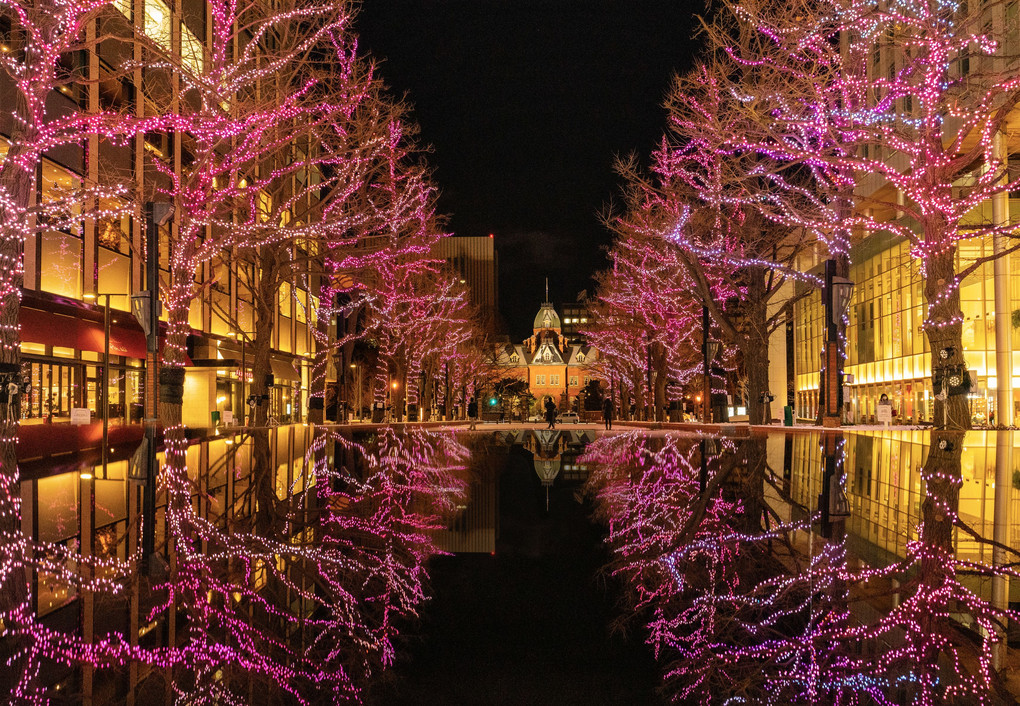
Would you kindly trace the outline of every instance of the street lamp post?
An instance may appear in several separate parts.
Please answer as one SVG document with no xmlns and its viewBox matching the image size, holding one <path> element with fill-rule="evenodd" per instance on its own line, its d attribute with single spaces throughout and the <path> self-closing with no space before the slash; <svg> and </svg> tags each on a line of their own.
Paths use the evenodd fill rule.
<svg viewBox="0 0 1020 706">
<path fill-rule="evenodd" d="M 825 262 L 825 283 L 824 296 L 826 328 L 826 335 L 824 357 L 824 373 L 823 388 L 824 406 L 821 417 L 822 425 L 826 427 L 839 427 L 841 422 L 842 372 L 843 361 L 839 348 L 839 325 L 848 311 L 853 291 L 854 283 L 848 279 L 835 275 L 836 261 L 831 259 Z"/>
<path fill-rule="evenodd" d="M 399 417 L 397 407 L 397 397 L 396 392 L 399 385 L 398 381 L 394 380 L 390 384 L 390 422 L 399 421 Z"/>
<path fill-rule="evenodd" d="M 160 311 L 159 288 L 159 245 L 158 228 L 167 224 L 174 215 L 174 206 L 169 203 L 146 202 L 145 208 L 146 246 L 145 278 L 146 290 L 132 296 L 132 311 L 145 332 L 147 343 L 146 370 L 145 420 L 149 424 L 157 422 L 157 379 L 158 331 Z"/>
<path fill-rule="evenodd" d="M 102 400 L 101 415 L 103 427 L 102 458 L 103 471 L 105 476 L 108 460 L 109 416 L 109 377 L 110 355 L 111 322 L 110 293 L 98 293 L 96 294 L 85 294 L 84 299 L 95 299 L 97 295 L 104 297 L 104 337 L 103 370 L 101 380 L 101 390 L 100 399 Z"/>
<path fill-rule="evenodd" d="M 709 340 L 710 324 L 709 310 L 707 306 L 703 306 L 702 316 L 703 338 L 703 412 L 705 422 L 711 422 L 711 399 L 712 395 L 711 374 L 711 362 L 718 353 L 721 347 L 721 342 Z"/>
<path fill-rule="evenodd" d="M 349 367 L 353 369 L 357 372 L 356 394 L 357 406 L 357 410 L 358 418 L 361 419 L 361 367 L 355 363 L 351 363 Z"/>
</svg>

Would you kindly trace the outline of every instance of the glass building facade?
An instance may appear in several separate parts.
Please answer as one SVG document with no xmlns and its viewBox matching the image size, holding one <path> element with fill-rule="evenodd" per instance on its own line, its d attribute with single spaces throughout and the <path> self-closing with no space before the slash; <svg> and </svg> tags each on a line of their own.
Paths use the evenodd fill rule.
<svg viewBox="0 0 1020 706">
<path fill-rule="evenodd" d="M 22 380 L 32 386 L 20 412 L 24 423 L 68 421 L 71 409 L 89 408 L 93 419 L 100 417 L 107 396 L 113 423 L 138 420 L 143 405 L 145 345 L 140 328 L 130 313 L 130 296 L 144 289 L 145 226 L 142 203 L 128 204 L 110 196 L 101 198 L 96 213 L 83 213 L 81 220 L 46 224 L 27 237 L 24 250 L 25 273 L 22 306 Z M 93 49 L 74 54 L 75 70 L 82 80 L 52 93 L 50 101 L 57 112 L 117 111 L 143 117 L 181 101 L 181 70 L 202 71 L 211 39 L 211 10 L 203 0 L 117 0 L 96 19 L 97 36 L 130 35 L 132 23 L 157 44 L 180 57 L 181 69 L 159 71 L 138 66 L 124 72 L 125 46 L 115 39 L 100 40 Z M 242 264 L 236 253 L 228 252 L 201 266 L 195 281 L 208 283 L 191 305 L 185 414 L 188 426 L 209 426 L 215 412 L 232 411 L 238 419 L 247 408 L 242 398 L 252 362 L 240 340 L 253 336 L 253 266 Z M 193 138 L 180 133 L 139 133 L 123 145 L 93 135 L 78 145 L 50 149 L 37 168 L 35 201 L 41 204 L 55 201 L 87 185 L 125 183 L 130 193 L 149 194 L 166 185 L 166 172 L 180 176 L 193 159 Z M 273 332 L 271 414 L 281 421 L 300 421 L 309 386 L 308 359 L 314 350 L 317 278 L 307 271 L 282 289 Z M 178 225 L 174 221 L 160 230 L 159 266 L 167 277 L 170 250 Z M 5 50 L 17 51 L 20 39 L 9 23 L 0 25 L 0 42 Z M 104 341 L 111 339 L 110 390 L 101 390 Z M 0 98 L 14 104 L 15 87 L 0 74 Z M 6 155 L 9 119 L 0 117 L 0 161 Z M 112 313 L 108 336 L 103 327 L 106 294 Z M 300 169 L 291 177 L 298 181 L 318 178 Z M 297 260 L 308 254 L 295 245 Z M 269 209 L 268 195 L 259 195 Z"/>
<path fill-rule="evenodd" d="M 926 307 L 919 261 L 911 257 L 909 243 L 878 232 L 851 251 L 850 279 L 855 282 L 846 337 L 847 360 L 845 372 L 853 377 L 844 390 L 848 423 L 873 423 L 878 400 L 883 393 L 892 401 L 894 420 L 903 423 L 931 422 L 934 404 L 929 343 L 923 328 Z M 970 393 L 972 421 L 983 425 L 993 411 L 997 384 L 993 263 L 987 262 L 965 279 L 961 286 L 964 357 L 975 384 Z M 818 389 L 824 329 L 821 291 L 814 291 L 794 304 L 795 394 L 796 413 L 803 418 L 814 418 L 818 407 Z M 992 242 L 963 241 L 958 248 L 957 271 L 992 253 Z M 1014 410 L 1020 414 L 1020 329 L 1011 322 L 1012 380 Z M 1020 308 L 1020 254 L 1014 252 L 1010 257 L 1011 313 Z M 1012 212 L 1020 214 L 1020 203 L 1013 202 Z"/>
</svg>

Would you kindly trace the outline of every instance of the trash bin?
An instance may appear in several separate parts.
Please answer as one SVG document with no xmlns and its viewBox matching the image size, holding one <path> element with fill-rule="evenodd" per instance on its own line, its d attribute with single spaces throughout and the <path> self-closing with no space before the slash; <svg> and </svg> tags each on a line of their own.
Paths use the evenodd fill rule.
<svg viewBox="0 0 1020 706">
<path fill-rule="evenodd" d="M 784 426 L 793 426 L 793 410 L 792 406 L 788 405 L 784 407 Z"/>
</svg>

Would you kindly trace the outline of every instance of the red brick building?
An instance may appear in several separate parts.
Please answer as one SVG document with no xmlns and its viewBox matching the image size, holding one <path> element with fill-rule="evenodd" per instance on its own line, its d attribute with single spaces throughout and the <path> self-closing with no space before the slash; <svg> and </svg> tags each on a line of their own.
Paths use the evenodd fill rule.
<svg viewBox="0 0 1020 706">
<path fill-rule="evenodd" d="M 575 400 L 588 381 L 589 375 L 587 366 L 597 358 L 597 350 L 592 346 L 580 344 L 570 344 L 562 332 L 561 321 L 552 303 L 544 302 L 534 320 L 533 335 L 520 344 L 508 344 L 499 354 L 498 363 L 506 368 L 506 376 L 528 380 L 530 391 L 540 409 L 547 398 L 551 399 L 560 411 L 572 409 Z"/>
</svg>

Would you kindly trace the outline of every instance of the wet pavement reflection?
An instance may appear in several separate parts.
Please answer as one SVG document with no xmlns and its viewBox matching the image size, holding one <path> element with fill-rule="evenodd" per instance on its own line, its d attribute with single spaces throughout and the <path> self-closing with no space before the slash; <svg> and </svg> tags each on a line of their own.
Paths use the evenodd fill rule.
<svg viewBox="0 0 1020 706">
<path fill-rule="evenodd" d="M 1013 650 L 1020 520 L 1020 472 L 1015 433 L 911 431 L 776 434 L 739 438 L 638 431 L 608 434 L 586 429 L 457 431 L 383 427 L 356 432 L 297 425 L 211 436 L 126 429 L 107 448 L 65 449 L 59 436 L 19 442 L 20 472 L 0 475 L 0 617 L 2 621 L 0 688 L 12 703 L 84 703 L 655 704 L 930 704 L 1015 703 Z M 12 468 L 12 444 L 0 442 L 5 468 Z"/>
</svg>

